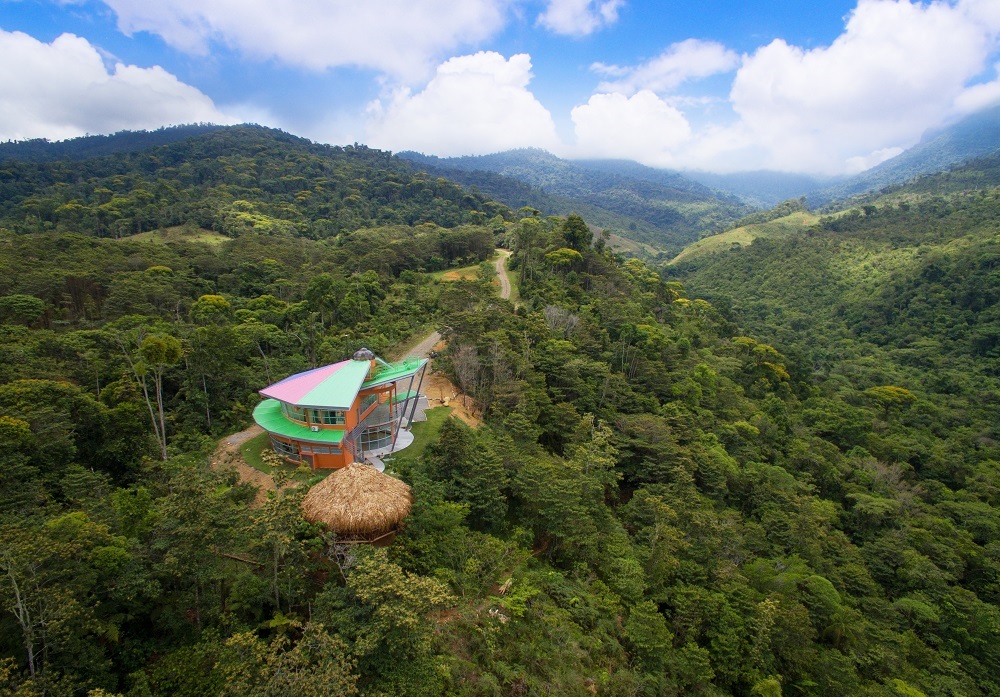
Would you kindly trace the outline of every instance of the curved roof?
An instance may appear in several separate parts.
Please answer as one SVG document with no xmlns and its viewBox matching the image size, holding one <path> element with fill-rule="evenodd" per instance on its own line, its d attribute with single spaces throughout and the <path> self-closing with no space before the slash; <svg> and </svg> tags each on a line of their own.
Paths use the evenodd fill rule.
<svg viewBox="0 0 1000 697">
<path fill-rule="evenodd" d="M 339 445 L 345 436 L 345 430 L 323 428 L 313 431 L 308 425 L 289 420 L 282 412 L 281 403 L 273 399 L 267 399 L 256 406 L 253 412 L 253 420 L 268 432 L 299 441 L 315 443 Z"/>
<path fill-rule="evenodd" d="M 348 360 L 293 375 L 259 391 L 263 396 L 296 406 L 346 410 L 350 408 L 367 375 L 370 365 L 369 361 L 358 361 Z"/>
<path fill-rule="evenodd" d="M 260 390 L 260 395 L 299 407 L 346 410 L 351 408 L 359 391 L 364 388 L 376 386 L 411 376 L 427 363 L 427 359 L 409 358 L 396 363 L 385 364 L 371 380 L 365 381 L 372 363 L 367 360 L 348 360 L 296 374 Z"/>
<path fill-rule="evenodd" d="M 335 471 L 310 489 L 301 504 L 307 520 L 325 524 L 335 532 L 346 537 L 379 534 L 391 531 L 410 513 L 413 498 L 408 485 L 365 464 L 353 463 Z"/>
</svg>

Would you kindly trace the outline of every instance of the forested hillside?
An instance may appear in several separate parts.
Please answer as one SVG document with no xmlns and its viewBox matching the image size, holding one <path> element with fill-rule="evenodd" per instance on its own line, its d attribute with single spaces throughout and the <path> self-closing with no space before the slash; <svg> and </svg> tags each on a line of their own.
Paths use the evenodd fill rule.
<svg viewBox="0 0 1000 697">
<path fill-rule="evenodd" d="M 505 207 L 447 181 L 416 174 L 411 166 L 387 153 L 362 146 L 334 147 L 315 144 L 279 131 L 253 126 L 241 126 L 214 130 L 192 138 L 146 150 L 129 150 L 81 161 L 28 162 L 11 159 L 0 164 L 0 217 L 13 232 L 79 231 L 99 237 L 119 237 L 177 225 L 192 225 L 235 237 L 246 232 L 275 233 L 319 239 L 375 225 L 433 223 L 449 227 L 465 222 L 479 223 L 508 212 Z"/>
<path fill-rule="evenodd" d="M 994 107 L 976 113 L 945 128 L 925 134 L 919 143 L 896 156 L 842 182 L 801 193 L 806 194 L 811 206 L 823 206 L 842 199 L 875 191 L 890 186 L 902 184 L 919 176 L 940 172 L 972 160 L 990 156 L 1000 148 L 1000 107 Z"/>
<path fill-rule="evenodd" d="M 0 695 L 251 695 L 991 695 L 1000 691 L 1000 481 L 998 284 L 1000 203 L 996 190 L 912 199 L 827 220 L 807 234 L 704 257 L 661 272 L 611 253 L 578 216 L 513 218 L 508 209 L 364 148 L 327 149 L 275 134 L 228 128 L 149 153 L 49 165 L 4 164 L 0 257 L 0 433 Z M 416 496 L 413 511 L 392 546 L 332 555 L 329 535 L 303 519 L 300 505 L 312 473 L 279 473 L 279 488 L 261 505 L 232 471 L 210 467 L 216 439 L 246 425 L 260 388 L 297 371 L 347 357 L 362 345 L 383 353 L 431 325 L 450 342 L 441 364 L 474 401 L 485 423 L 475 430 L 449 419 L 417 455 L 403 453 L 391 463 Z M 496 244 L 507 246 L 521 304 L 499 299 L 489 263 L 473 278 L 444 283 L 432 271 L 483 262 Z M 142 202 L 142 190 L 156 198 L 113 219 L 105 207 L 116 198 Z M 201 236 L 169 238 L 165 226 L 188 226 Z M 236 200 L 248 203 L 247 218 L 231 218 Z M 154 428 L 162 402 L 165 433 Z"/>
<path fill-rule="evenodd" d="M 704 234 L 723 229 L 753 209 L 734 197 L 714 191 L 676 172 L 649 168 L 634 162 L 613 160 L 566 161 L 540 149 L 525 149 L 476 157 L 439 158 L 412 153 L 400 153 L 401 157 L 429 170 L 479 188 L 514 209 L 530 204 L 549 214 L 564 215 L 575 213 L 586 215 L 591 223 L 674 254 Z M 504 182 L 511 179 L 529 185 L 527 192 Z"/>
<path fill-rule="evenodd" d="M 199 135 L 222 129 L 222 126 L 210 124 L 193 124 L 180 126 L 165 127 L 152 131 L 122 131 L 108 135 L 95 135 L 53 142 L 46 139 L 37 139 L 0 143 L 0 162 L 11 161 L 46 162 L 61 160 L 82 160 L 105 155 L 111 155 L 147 149 L 180 141 Z"/>
</svg>

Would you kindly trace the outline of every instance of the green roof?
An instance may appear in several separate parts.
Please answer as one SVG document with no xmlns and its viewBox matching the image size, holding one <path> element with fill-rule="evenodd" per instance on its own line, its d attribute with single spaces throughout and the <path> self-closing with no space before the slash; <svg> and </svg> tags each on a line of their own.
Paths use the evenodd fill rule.
<svg viewBox="0 0 1000 697">
<path fill-rule="evenodd" d="M 423 359 L 415 357 L 410 357 L 401 361 L 389 364 L 380 371 L 372 380 L 366 381 L 361 385 L 362 389 L 384 384 L 414 375 L 422 367 L 427 363 L 428 359 Z"/>
<path fill-rule="evenodd" d="M 417 391 L 411 391 L 403 392 L 397 394 L 394 399 L 392 403 L 397 403 L 405 401 L 411 398 L 414 398 L 419 396 Z"/>
<path fill-rule="evenodd" d="M 427 359 L 412 357 L 396 363 L 378 365 L 379 371 L 371 380 L 366 380 L 371 364 L 365 360 L 348 360 L 296 374 L 260 390 L 262 396 L 300 407 L 342 410 L 351 409 L 360 390 L 379 386 L 412 376 L 427 363 Z"/>
<path fill-rule="evenodd" d="M 270 433 L 300 441 L 327 444 L 338 444 L 344 439 L 345 430 L 328 429 L 322 428 L 314 432 L 309 426 L 289 420 L 282 411 L 281 403 L 273 398 L 262 401 L 254 410 L 253 417 L 256 423 Z"/>
</svg>

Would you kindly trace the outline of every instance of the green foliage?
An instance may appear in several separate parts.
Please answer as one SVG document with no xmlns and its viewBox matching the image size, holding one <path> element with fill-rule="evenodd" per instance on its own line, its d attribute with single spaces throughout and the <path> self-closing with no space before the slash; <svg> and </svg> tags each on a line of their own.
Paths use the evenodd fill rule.
<svg viewBox="0 0 1000 697">
<path fill-rule="evenodd" d="M 0 295 L 44 302 L 42 315 L 3 316 L 0 331 L 0 468 L 0 692 L 27 694 L 451 694 L 990 695 L 999 691 L 1000 464 L 995 360 L 997 199 L 992 192 L 886 202 L 826 220 L 814 231 L 657 270 L 590 242 L 584 221 L 548 218 L 531 209 L 507 232 L 500 208 L 364 148 L 328 149 L 253 129 L 223 129 L 155 151 L 81 163 L 3 164 L 25 176 L 7 180 Z M 214 438 L 244 428 L 262 386 L 369 346 L 384 355 L 431 324 L 450 342 L 435 367 L 452 375 L 483 424 L 473 429 L 435 409 L 416 427 L 427 440 L 388 461 L 414 493 L 413 510 L 388 550 L 340 544 L 300 514 L 305 487 L 285 482 L 263 502 L 232 470 L 211 468 Z M 445 283 L 430 273 L 487 261 L 499 234 L 506 234 L 521 293 L 518 305 L 500 299 L 487 274 Z M 231 225 L 228 241 L 108 239 L 151 224 L 147 215 L 192 226 Z"/>
</svg>

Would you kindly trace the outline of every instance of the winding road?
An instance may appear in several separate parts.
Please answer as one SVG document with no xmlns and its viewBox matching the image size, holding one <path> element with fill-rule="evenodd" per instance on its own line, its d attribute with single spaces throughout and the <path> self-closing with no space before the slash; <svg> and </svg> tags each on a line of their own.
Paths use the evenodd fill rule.
<svg viewBox="0 0 1000 697">
<path fill-rule="evenodd" d="M 505 299 L 510 299 L 511 293 L 511 283 L 507 272 L 506 263 L 512 253 L 508 250 L 497 249 L 498 257 L 494 262 L 500 287 L 500 298 Z M 433 331 L 415 345 L 395 354 L 398 359 L 408 356 L 428 357 L 433 348 L 440 342 L 442 337 L 439 332 Z"/>
<path fill-rule="evenodd" d="M 507 270 L 507 261 L 513 253 L 509 250 L 497 249 L 499 256 L 495 262 L 495 266 L 500 284 L 500 297 L 503 299 L 510 299 L 511 293 L 511 286 Z"/>
</svg>

